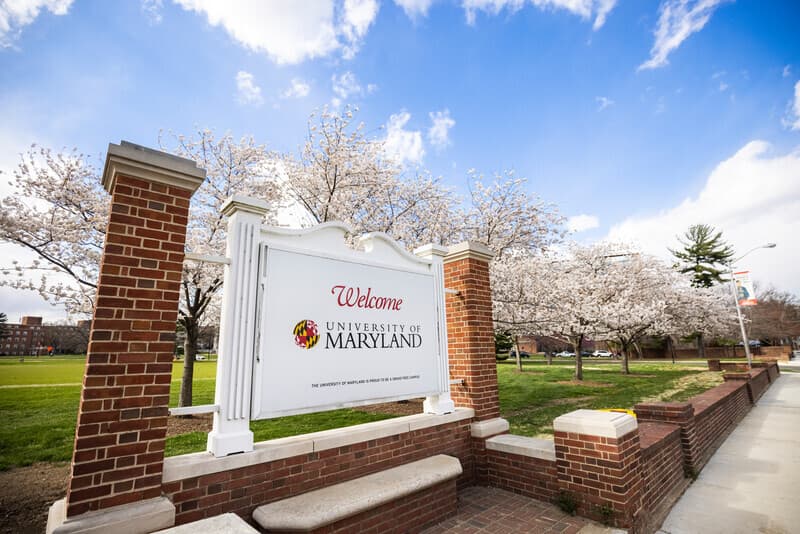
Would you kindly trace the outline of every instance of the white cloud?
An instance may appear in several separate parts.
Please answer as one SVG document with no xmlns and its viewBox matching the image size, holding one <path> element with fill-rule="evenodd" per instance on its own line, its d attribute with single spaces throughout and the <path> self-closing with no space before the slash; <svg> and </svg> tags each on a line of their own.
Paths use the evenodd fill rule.
<svg viewBox="0 0 800 534">
<path fill-rule="evenodd" d="M 800 130 L 800 80 L 796 82 L 794 89 L 794 99 L 789 104 L 789 111 L 787 119 L 783 121 L 785 126 L 793 130 Z"/>
<path fill-rule="evenodd" d="M 406 124 L 410 121 L 411 115 L 403 109 L 400 113 L 391 115 L 387 124 L 386 123 L 387 135 L 385 142 L 385 150 L 388 156 L 394 159 L 400 164 L 408 163 L 417 164 L 421 162 L 424 156 L 425 152 L 423 144 L 421 131 L 410 131 L 405 129 Z"/>
<path fill-rule="evenodd" d="M 610 11 L 615 7 L 617 0 L 530 0 L 531 4 L 540 9 L 564 9 L 584 19 L 594 18 L 593 29 L 597 30 L 603 26 Z M 462 5 L 466 14 L 467 23 L 471 25 L 475 23 L 476 14 L 479 10 L 492 15 L 496 15 L 505 8 L 513 14 L 525 5 L 525 0 L 463 0 Z"/>
<path fill-rule="evenodd" d="M 782 77 L 786 78 L 790 76 L 791 74 L 791 65 L 787 64 L 788 65 L 785 65 L 782 71 Z"/>
<path fill-rule="evenodd" d="M 310 85 L 301 79 L 297 78 L 293 78 L 288 88 L 282 92 L 280 96 L 284 99 L 293 98 L 305 98 L 310 92 Z"/>
<path fill-rule="evenodd" d="M 594 98 L 598 105 L 597 112 L 602 111 L 607 108 L 614 105 L 615 101 L 606 97 L 602 96 L 598 96 Z"/>
<path fill-rule="evenodd" d="M 703 188 L 697 196 L 686 199 L 678 205 L 648 216 L 631 217 L 611 228 L 607 240 L 634 240 L 642 246 L 644 251 L 667 259 L 671 256 L 666 248 L 679 246 L 676 236 L 684 233 L 691 224 L 708 223 L 723 232 L 723 237 L 740 253 L 767 242 L 775 242 L 779 246 L 773 250 L 755 252 L 737 266 L 741 268 L 751 268 L 756 279 L 773 284 L 782 289 L 800 294 L 800 280 L 797 276 L 797 267 L 800 263 L 800 247 L 796 247 L 797 231 L 800 226 L 800 148 L 786 154 L 773 154 L 768 143 L 761 141 L 751 141 L 730 158 L 718 164 L 709 176 Z"/>
<path fill-rule="evenodd" d="M 359 82 L 355 74 L 350 71 L 345 71 L 344 73 L 332 75 L 331 79 L 332 83 L 332 90 L 336 96 L 332 98 L 331 105 L 335 108 L 339 107 L 343 101 L 347 100 L 351 97 L 361 97 L 375 92 L 379 87 L 375 84 L 367 84 L 366 89 Z"/>
<path fill-rule="evenodd" d="M 678 48 L 690 35 L 699 31 L 706 25 L 717 6 L 725 0 L 663 0 L 660 8 L 660 13 L 655 35 L 655 41 L 651 51 L 651 58 L 639 66 L 638 70 L 659 68 L 667 64 L 669 54 Z"/>
<path fill-rule="evenodd" d="M 729 86 L 727 83 L 720 81 L 719 86 L 719 91 L 722 92 L 726 91 L 729 87 Z"/>
<path fill-rule="evenodd" d="M 599 220 L 596 216 L 584 214 L 570 217 L 567 221 L 567 228 L 569 232 L 576 233 L 585 231 L 599 227 Z"/>
<path fill-rule="evenodd" d="M 239 103 L 246 105 L 260 106 L 263 102 L 263 98 L 261 94 L 261 88 L 255 84 L 253 75 L 251 73 L 244 71 L 239 71 L 236 76 L 237 96 Z"/>
<path fill-rule="evenodd" d="M 7 48 L 13 46 L 14 41 L 19 37 L 24 27 L 34 22 L 44 8 L 54 15 L 66 15 L 71 5 L 74 0 L 9 0 L 0 2 L 0 48 Z"/>
<path fill-rule="evenodd" d="M 343 46 L 343 57 L 350 59 L 355 56 L 362 40 L 366 34 L 370 26 L 376 18 L 379 8 L 377 0 L 345 0 L 343 11 L 340 23 L 341 32 L 346 40 Z"/>
<path fill-rule="evenodd" d="M 431 144 L 438 148 L 443 148 L 451 144 L 449 136 L 449 130 L 455 126 L 456 122 L 450 116 L 449 109 L 442 110 L 444 111 L 430 112 L 429 114 L 432 124 L 428 131 L 428 138 Z"/>
<path fill-rule="evenodd" d="M 429 9 L 433 2 L 433 0 L 394 0 L 395 4 L 401 7 L 409 18 L 414 20 L 418 17 L 426 17 Z"/>
<path fill-rule="evenodd" d="M 163 8 L 163 0 L 141 0 L 141 9 L 151 25 L 156 25 L 161 23 L 163 19 L 161 12 Z"/>
<path fill-rule="evenodd" d="M 363 94 L 363 90 L 356 77 L 351 71 L 347 71 L 341 74 L 333 74 L 331 79 L 333 92 L 344 101 L 351 96 L 358 96 Z"/>
<path fill-rule="evenodd" d="M 322 0 L 303 3 L 300 9 L 296 0 L 228 0 L 224 2 L 216 0 L 174 0 L 185 9 L 204 14 L 211 26 L 220 26 L 236 41 L 247 49 L 265 53 L 278 64 L 295 64 L 310 59 L 327 56 L 339 49 L 346 59 L 354 55 L 377 14 L 378 6 L 376 0 L 346 0 L 342 3 L 334 0 Z"/>
</svg>

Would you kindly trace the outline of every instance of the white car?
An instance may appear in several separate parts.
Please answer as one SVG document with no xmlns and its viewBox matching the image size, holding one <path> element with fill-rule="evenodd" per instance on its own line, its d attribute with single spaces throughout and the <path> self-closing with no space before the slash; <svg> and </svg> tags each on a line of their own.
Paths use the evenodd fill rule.
<svg viewBox="0 0 800 534">
<path fill-rule="evenodd" d="M 556 357 L 565 357 L 567 358 L 576 356 L 574 352 L 566 351 L 562 351 L 560 352 L 555 354 Z"/>
<path fill-rule="evenodd" d="M 593 357 L 604 357 L 608 358 L 609 357 L 613 357 L 613 355 L 610 351 L 604 350 L 595 350 L 592 354 Z"/>
</svg>

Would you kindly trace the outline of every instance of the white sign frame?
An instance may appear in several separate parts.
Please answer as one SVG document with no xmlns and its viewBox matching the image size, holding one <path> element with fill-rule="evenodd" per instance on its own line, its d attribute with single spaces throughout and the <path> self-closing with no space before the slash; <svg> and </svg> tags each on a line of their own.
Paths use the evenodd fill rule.
<svg viewBox="0 0 800 534">
<path fill-rule="evenodd" d="M 326 223 L 308 229 L 294 230 L 262 226 L 261 221 L 268 208 L 264 201 L 238 196 L 228 200 L 223 207 L 223 214 L 228 215 L 227 255 L 229 262 L 225 270 L 215 402 L 220 408 L 214 415 L 214 427 L 208 438 L 208 450 L 218 457 L 253 450 L 253 437 L 248 425 L 252 415 L 262 418 L 312 412 L 426 396 L 423 408 L 426 413 L 443 414 L 454 411 L 450 392 L 442 260 L 448 249 L 434 245 L 422 247 L 411 254 L 385 234 L 371 233 L 359 238 L 360 251 L 348 246 L 345 239 L 353 233 L 349 227 L 341 223 Z M 261 391 L 264 381 L 259 372 L 264 370 L 262 348 L 270 345 L 263 337 L 267 330 L 263 325 L 264 299 L 271 297 L 263 292 L 266 285 L 263 275 L 270 271 L 266 262 L 271 250 L 305 255 L 326 260 L 352 263 L 369 268 L 386 269 L 430 277 L 433 282 L 431 300 L 435 328 L 432 351 L 434 379 L 423 391 L 416 390 L 385 396 L 364 398 L 319 405 L 273 410 L 257 405 L 254 391 Z"/>
</svg>

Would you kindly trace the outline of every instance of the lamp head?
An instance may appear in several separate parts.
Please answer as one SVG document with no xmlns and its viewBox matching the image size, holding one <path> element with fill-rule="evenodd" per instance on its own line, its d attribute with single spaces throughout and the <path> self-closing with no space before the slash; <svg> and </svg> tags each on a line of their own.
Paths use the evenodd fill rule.
<svg viewBox="0 0 800 534">
<path fill-rule="evenodd" d="M 768 243 L 764 245 L 763 248 L 775 248 L 776 246 L 776 244 L 774 243 Z"/>
</svg>

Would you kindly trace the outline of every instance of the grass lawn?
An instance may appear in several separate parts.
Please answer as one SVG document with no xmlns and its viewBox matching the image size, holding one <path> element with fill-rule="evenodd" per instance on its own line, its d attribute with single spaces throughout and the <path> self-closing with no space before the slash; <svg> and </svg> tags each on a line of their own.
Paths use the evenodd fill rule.
<svg viewBox="0 0 800 534">
<path fill-rule="evenodd" d="M 543 361 L 523 361 L 523 372 L 517 372 L 515 362 L 502 362 L 498 364 L 501 415 L 509 421 L 512 434 L 544 437 L 552 434 L 552 420 L 561 415 L 580 408 L 596 409 L 607 408 L 632 408 L 634 404 L 647 400 L 672 401 L 683 401 L 722 382 L 721 373 L 706 371 L 706 362 L 653 363 L 632 361 L 630 365 L 631 375 L 621 375 L 619 362 L 590 360 L 584 362 L 584 382 L 579 384 L 571 380 L 574 370 L 574 361 L 554 361 L 550 367 Z"/>
<path fill-rule="evenodd" d="M 512 433 L 533 436 L 550 434 L 552 418 L 578 408 L 628 408 L 645 399 L 683 400 L 721 382 L 721 374 L 708 372 L 695 362 L 683 364 L 631 362 L 632 374 L 627 377 L 619 374 L 619 363 L 590 361 L 585 363 L 584 384 L 572 384 L 573 361 L 558 361 L 549 367 L 542 361 L 524 361 L 523 373 L 517 372 L 513 362 L 500 362 L 498 368 L 502 417 L 509 419 Z M 0 417 L 4 423 L 0 428 L 0 470 L 41 461 L 68 461 L 71 455 L 84 363 L 83 357 L 53 357 L 27 358 L 22 363 L 15 357 L 2 357 L 0 361 Z M 386 419 L 393 416 L 348 409 L 252 422 L 251 427 L 258 441 Z M 199 361 L 195 365 L 194 404 L 213 404 L 216 362 Z M 201 431 L 168 438 L 167 455 L 173 455 L 205 450 L 206 434 Z M 182 368 L 181 362 L 175 362 L 170 406 L 176 406 Z"/>
<path fill-rule="evenodd" d="M 85 356 L 27 357 L 23 363 L 15 357 L 0 357 L 0 418 L 4 423 L 0 428 L 0 470 L 42 462 L 61 462 L 70 460 L 73 446 L 74 434 L 85 362 Z M 251 428 L 257 441 L 265 440 L 386 419 L 393 416 L 386 414 L 376 414 L 346 409 L 322 413 L 294 416 L 251 422 Z M 193 399 L 196 405 L 213 403 L 216 361 L 199 361 L 195 363 Z M 201 431 L 168 438 L 165 451 L 168 456 L 205 450 L 207 435 Z M 173 367 L 170 406 L 177 406 L 183 364 L 178 360 Z"/>
</svg>

